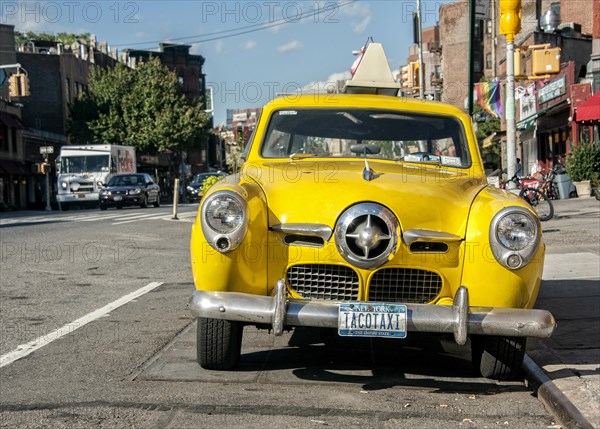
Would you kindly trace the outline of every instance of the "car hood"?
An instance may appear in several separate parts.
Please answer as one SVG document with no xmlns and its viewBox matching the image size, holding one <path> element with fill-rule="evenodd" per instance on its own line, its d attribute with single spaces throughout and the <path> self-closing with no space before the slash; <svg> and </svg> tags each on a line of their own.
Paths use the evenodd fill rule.
<svg viewBox="0 0 600 429">
<path fill-rule="evenodd" d="M 486 184 L 485 179 L 469 176 L 470 170 L 457 170 L 414 164 L 397 164 L 369 161 L 377 177 L 370 181 L 363 180 L 362 174 L 365 164 L 361 161 L 283 162 L 267 163 L 258 167 L 246 168 L 246 174 L 258 183 L 264 191 L 269 211 L 269 226 L 288 223 L 307 223 L 324 224 L 334 228 L 337 220 L 344 210 L 359 202 L 375 202 L 385 206 L 395 213 L 403 230 L 414 229 L 423 229 L 447 232 L 464 238 L 469 211 L 473 199 Z"/>
</svg>

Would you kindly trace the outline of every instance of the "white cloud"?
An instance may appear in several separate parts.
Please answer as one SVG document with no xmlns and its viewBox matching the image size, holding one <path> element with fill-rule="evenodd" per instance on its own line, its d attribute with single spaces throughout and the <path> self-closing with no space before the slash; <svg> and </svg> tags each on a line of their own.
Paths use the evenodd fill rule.
<svg viewBox="0 0 600 429">
<path fill-rule="evenodd" d="M 364 3 L 356 2 L 349 5 L 342 7 L 339 9 L 342 15 L 344 15 L 353 18 L 352 23 L 352 28 L 355 33 L 361 33 L 365 31 L 372 18 L 372 13 L 369 5 Z M 338 1 L 342 3 L 342 0 Z"/>
<path fill-rule="evenodd" d="M 301 91 L 304 93 L 309 92 L 326 92 L 329 90 L 337 88 L 337 82 L 341 80 L 345 81 L 351 78 L 351 74 L 350 71 L 345 71 L 341 72 L 332 73 L 325 81 L 314 81 L 309 83 L 303 87 Z"/>
<path fill-rule="evenodd" d="M 247 40 L 241 45 L 242 49 L 247 50 L 251 50 L 257 47 L 257 42 L 253 40 Z"/>
<path fill-rule="evenodd" d="M 285 53 L 300 49 L 304 46 L 303 45 L 300 41 L 296 40 L 294 40 L 286 44 L 282 45 L 277 48 L 278 53 Z"/>
</svg>

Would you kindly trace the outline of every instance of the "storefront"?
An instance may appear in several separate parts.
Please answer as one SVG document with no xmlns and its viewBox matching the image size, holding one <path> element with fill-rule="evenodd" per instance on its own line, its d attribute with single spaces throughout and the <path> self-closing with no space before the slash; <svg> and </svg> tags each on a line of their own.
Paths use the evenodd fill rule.
<svg viewBox="0 0 600 429">
<path fill-rule="evenodd" d="M 575 83 L 576 67 L 575 62 L 569 62 L 562 66 L 561 72 L 554 78 L 548 81 L 540 81 L 536 82 L 538 107 L 536 128 L 537 140 L 537 156 L 538 164 L 543 168 L 549 168 L 558 163 L 564 164 L 566 156 L 570 151 L 571 133 L 569 96 L 570 98 L 570 87 Z"/>
</svg>

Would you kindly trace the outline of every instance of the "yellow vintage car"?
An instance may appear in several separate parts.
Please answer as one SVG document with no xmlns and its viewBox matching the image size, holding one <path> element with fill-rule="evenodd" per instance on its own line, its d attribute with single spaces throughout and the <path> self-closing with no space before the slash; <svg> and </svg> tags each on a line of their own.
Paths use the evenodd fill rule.
<svg viewBox="0 0 600 429">
<path fill-rule="evenodd" d="M 276 336 L 293 327 L 335 328 L 341 336 L 404 338 L 412 332 L 451 333 L 459 345 L 471 344 L 473 362 L 485 378 L 508 379 L 516 377 L 524 357 L 527 337 L 550 337 L 556 323 L 548 311 L 533 309 L 542 277 L 544 250 L 539 219 L 525 201 L 509 192 L 488 186 L 470 117 L 459 109 L 445 104 L 378 94 L 346 93 L 342 94 L 292 95 L 273 100 L 263 108 L 254 134 L 245 151 L 243 169 L 214 185 L 202 199 L 191 236 L 191 264 L 196 288 L 188 304 L 197 318 L 198 362 L 205 369 L 232 370 L 240 360 L 243 326 L 269 327 Z"/>
</svg>

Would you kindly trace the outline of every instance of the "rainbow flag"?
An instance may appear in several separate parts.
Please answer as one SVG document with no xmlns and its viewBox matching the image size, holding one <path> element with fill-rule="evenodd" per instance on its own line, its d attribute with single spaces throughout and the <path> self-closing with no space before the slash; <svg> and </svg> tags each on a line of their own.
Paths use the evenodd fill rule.
<svg viewBox="0 0 600 429">
<path fill-rule="evenodd" d="M 500 93 L 500 82 L 483 82 L 475 84 L 475 97 L 478 104 L 487 112 L 494 117 L 501 118 L 503 115 L 503 108 Z"/>
</svg>

